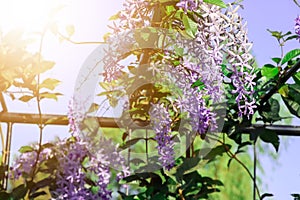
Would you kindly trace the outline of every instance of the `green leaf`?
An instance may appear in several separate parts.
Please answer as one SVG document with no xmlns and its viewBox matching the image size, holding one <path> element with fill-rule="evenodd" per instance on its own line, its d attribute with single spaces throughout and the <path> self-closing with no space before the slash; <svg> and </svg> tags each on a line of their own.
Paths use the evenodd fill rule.
<svg viewBox="0 0 300 200">
<path fill-rule="evenodd" d="M 279 64 L 281 62 L 281 58 L 275 57 L 271 59 L 273 60 L 271 61 L 273 61 L 277 64 Z"/>
<path fill-rule="evenodd" d="M 205 85 L 202 81 L 198 80 L 192 84 L 193 89 L 194 87 L 198 87 L 202 90 L 205 86 Z"/>
<path fill-rule="evenodd" d="M 13 200 L 12 197 L 11 199 L 9 193 L 5 192 L 6 191 L 1 191 L 0 194 L 0 199 L 5 200 Z"/>
<path fill-rule="evenodd" d="M 227 5 L 221 0 L 204 0 L 205 3 L 216 5 L 223 8 L 227 8 Z"/>
<path fill-rule="evenodd" d="M 282 98 L 285 104 L 291 113 L 292 114 L 298 117 L 300 117 L 300 105 L 299 103 L 288 98 L 282 97 L 284 98 Z"/>
<path fill-rule="evenodd" d="M 37 192 L 29 196 L 31 197 L 28 198 L 33 199 L 34 199 L 40 196 L 46 195 L 48 194 L 44 191 L 39 191 L 41 192 Z"/>
<path fill-rule="evenodd" d="M 109 18 L 110 22 L 111 20 L 115 20 L 119 19 L 119 16 L 120 12 L 117 13 L 113 15 Z"/>
<path fill-rule="evenodd" d="M 293 80 L 294 80 L 296 84 L 300 85 L 300 72 L 297 72 L 297 73 L 293 75 Z"/>
<path fill-rule="evenodd" d="M 74 25 L 67 25 L 66 27 L 66 31 L 68 35 L 68 37 L 72 37 L 70 36 L 74 35 L 75 31 L 75 29 Z"/>
<path fill-rule="evenodd" d="M 133 145 L 137 143 L 138 141 L 143 140 L 145 139 L 143 138 L 135 138 L 127 141 L 126 142 L 124 145 L 120 146 L 121 149 L 125 149 L 128 148 Z"/>
<path fill-rule="evenodd" d="M 38 74 L 43 73 L 53 68 L 55 64 L 55 62 L 49 61 L 43 61 L 40 66 L 37 66 L 36 73 Z"/>
<path fill-rule="evenodd" d="M 194 158 L 185 158 L 182 164 L 177 168 L 176 173 L 176 180 L 179 182 L 181 182 L 183 177 L 183 174 L 188 171 L 197 166 L 197 165 L 201 159 L 197 157 L 192 157 Z"/>
<path fill-rule="evenodd" d="M 25 102 L 27 102 L 34 98 L 34 96 L 25 95 L 21 97 L 20 96 L 19 100 Z"/>
<path fill-rule="evenodd" d="M 268 78 L 272 78 L 276 76 L 277 74 L 278 76 L 279 71 L 278 67 L 276 67 L 270 64 L 267 64 L 263 66 L 261 70 L 261 74 L 264 76 Z"/>
<path fill-rule="evenodd" d="M 189 36 L 193 38 L 195 38 L 195 34 L 196 34 L 198 28 L 198 24 L 193 20 L 186 15 L 184 14 L 182 18 L 184 26 L 185 26 L 185 31 L 187 34 Z"/>
<path fill-rule="evenodd" d="M 33 147 L 29 146 L 23 146 L 18 150 L 20 153 L 24 153 L 36 151 L 35 150 Z"/>
<path fill-rule="evenodd" d="M 224 144 L 226 145 L 221 145 L 217 146 L 210 151 L 204 158 L 205 159 L 209 160 L 209 162 L 213 161 L 217 156 L 222 156 L 223 154 L 224 153 L 230 149 L 231 149 L 232 146 L 229 144 Z"/>
<path fill-rule="evenodd" d="M 265 194 L 261 195 L 260 200 L 262 200 L 267 197 L 271 197 L 275 195 L 268 193 L 263 193 Z"/>
<path fill-rule="evenodd" d="M 267 143 L 271 143 L 274 147 L 276 151 L 277 152 L 278 152 L 280 141 L 279 137 L 278 136 L 274 131 L 263 129 L 258 129 L 259 136 L 261 140 Z"/>
<path fill-rule="evenodd" d="M 228 70 L 226 65 L 224 64 L 222 64 L 221 67 L 223 73 L 226 77 L 230 77 L 232 74 L 233 73 Z"/>
<path fill-rule="evenodd" d="M 52 90 L 54 90 L 55 89 L 57 85 L 61 83 L 62 82 L 56 79 L 48 78 L 46 79 L 40 84 L 40 88 L 46 88 Z"/>
<path fill-rule="evenodd" d="M 11 194 L 12 198 L 17 200 L 22 199 L 24 198 L 27 192 L 27 187 L 26 189 L 25 184 L 21 184 L 23 185 L 20 185 L 12 190 Z"/>
<path fill-rule="evenodd" d="M 288 37 L 284 40 L 286 41 L 294 39 L 296 39 L 300 36 L 297 35 L 293 35 Z"/>
<path fill-rule="evenodd" d="M 281 62 L 281 66 L 282 65 L 286 63 L 296 57 L 300 55 L 300 49 L 294 49 L 290 51 L 289 51 L 283 58 Z"/>
<path fill-rule="evenodd" d="M 273 37 L 274 37 L 278 40 L 282 38 L 283 36 L 282 37 L 282 32 L 274 31 L 272 31 L 269 29 L 266 30 L 271 33 Z"/>
<path fill-rule="evenodd" d="M 58 100 L 58 96 L 63 95 L 60 93 L 56 93 L 42 92 L 44 93 L 40 93 L 41 100 L 42 99 L 46 98 L 49 99 L 53 99 L 57 101 Z"/>
<path fill-rule="evenodd" d="M 289 90 L 288 85 L 285 85 L 281 87 L 278 91 L 278 93 L 282 95 L 282 97 L 288 97 L 288 94 Z"/>
</svg>

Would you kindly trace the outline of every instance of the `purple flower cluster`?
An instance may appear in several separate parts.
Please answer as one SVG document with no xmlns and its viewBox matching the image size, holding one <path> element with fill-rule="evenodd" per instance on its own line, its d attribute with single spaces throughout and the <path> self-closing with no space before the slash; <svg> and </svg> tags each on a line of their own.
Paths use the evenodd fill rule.
<svg viewBox="0 0 300 200">
<path fill-rule="evenodd" d="M 52 152 L 52 150 L 48 148 L 44 148 L 39 154 L 39 158 L 38 161 L 37 159 L 37 154 L 38 155 L 36 148 L 38 148 L 38 145 L 31 147 L 36 150 L 26 152 L 21 154 L 16 160 L 14 164 L 10 167 L 10 178 L 16 180 L 20 178 L 21 177 L 29 177 L 33 174 L 34 166 L 35 162 L 37 161 L 37 163 L 35 164 L 39 165 L 48 159 L 53 155 Z"/>
<path fill-rule="evenodd" d="M 223 94 L 223 79 L 224 81 L 221 65 L 225 57 L 228 63 L 226 64 L 227 70 L 231 71 L 233 75 L 229 77 L 235 89 L 230 92 L 235 95 L 239 110 L 239 116 L 245 115 L 249 117 L 253 114 L 255 106 L 254 100 L 252 96 L 254 92 L 254 84 L 253 80 L 255 76 L 253 72 L 254 68 L 251 66 L 253 57 L 250 52 L 252 45 L 248 40 L 247 35 L 246 24 L 243 24 L 242 18 L 238 15 L 237 11 L 239 7 L 232 7 L 230 4 L 228 8 L 224 13 L 219 7 L 203 3 L 199 8 L 199 12 L 202 13 L 202 18 L 197 19 L 198 23 L 198 31 L 195 38 L 192 42 L 188 42 L 185 46 L 189 49 L 189 54 L 199 58 L 194 70 L 200 74 L 202 74 L 201 79 L 205 84 L 208 93 L 214 101 L 220 101 Z"/>
<path fill-rule="evenodd" d="M 197 10 L 199 3 L 203 2 L 203 0 L 199 0 L 201 2 L 198 2 L 198 0 L 184 0 L 180 0 L 180 2 L 176 4 L 176 6 L 183 9 L 186 14 L 189 11 L 197 11 Z"/>
<path fill-rule="evenodd" d="M 170 132 L 171 132 L 171 125 L 172 121 L 170 117 L 170 115 L 167 110 L 164 106 L 163 104 L 153 104 L 152 107 L 151 111 L 149 112 L 153 128 L 156 134 L 155 139 L 159 145 L 157 146 L 159 157 L 160 155 L 159 160 L 163 167 L 169 170 L 174 166 L 175 162 L 175 157 L 174 159 L 175 154 L 173 149 L 174 143 L 172 140 Z"/>
<path fill-rule="evenodd" d="M 37 150 L 23 153 L 17 158 L 14 164 L 10 169 L 11 173 L 9 178 L 16 180 L 22 177 L 22 178 L 31 177 L 33 168 L 38 169 L 49 159 L 55 157 L 58 163 L 54 164 L 53 175 L 55 178 L 53 181 L 54 188 L 50 186 L 50 192 L 53 198 L 64 200 L 76 200 L 80 199 L 84 200 L 103 199 L 101 200 L 111 199 L 112 190 L 107 189 L 112 175 L 111 168 L 117 169 L 120 168 L 120 172 L 116 176 L 117 181 L 130 174 L 124 159 L 110 141 L 102 139 L 102 148 L 109 148 L 97 153 L 91 151 L 88 144 L 77 137 L 76 138 L 72 137 L 74 139 L 58 141 L 52 148 L 44 148 L 42 149 L 37 163 L 36 162 Z M 87 178 L 95 183 L 90 186 L 90 181 L 87 181 Z M 94 186 L 94 190 L 90 189 Z"/>
<path fill-rule="evenodd" d="M 298 38 L 297 38 L 299 41 L 300 43 L 300 16 L 298 16 L 295 20 L 295 28 L 294 26 L 295 32 L 298 36 Z"/>
<path fill-rule="evenodd" d="M 70 101 L 68 107 L 68 114 L 67 112 L 69 122 L 70 132 L 73 134 L 78 134 L 80 131 L 80 126 L 82 122 L 86 116 L 86 115 L 83 108 L 80 103 L 74 99 Z"/>
<path fill-rule="evenodd" d="M 205 85 L 205 77 L 202 76 L 204 75 L 196 72 L 200 68 L 193 64 L 186 62 L 186 63 L 174 69 L 169 69 L 172 73 L 172 77 L 175 78 L 174 82 L 179 89 L 180 87 L 181 94 L 179 94 L 175 100 L 175 105 L 180 109 L 182 113 L 187 113 L 186 119 L 187 119 L 189 123 L 192 127 L 192 131 L 200 134 L 204 134 L 210 131 L 215 131 L 217 128 L 216 118 L 216 114 L 210 110 L 207 106 L 205 102 L 204 96 L 213 92 L 206 88 L 200 91 L 199 91 L 197 87 L 193 88 L 191 86 L 196 80 L 203 79 Z"/>
</svg>

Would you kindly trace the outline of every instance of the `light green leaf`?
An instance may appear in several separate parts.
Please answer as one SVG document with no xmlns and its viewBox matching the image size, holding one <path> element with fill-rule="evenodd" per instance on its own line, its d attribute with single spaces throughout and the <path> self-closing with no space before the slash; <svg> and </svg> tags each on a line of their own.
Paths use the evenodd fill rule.
<svg viewBox="0 0 300 200">
<path fill-rule="evenodd" d="M 221 0 L 204 0 L 205 3 L 216 5 L 223 8 L 227 8 L 227 5 Z"/>
<path fill-rule="evenodd" d="M 110 22 L 111 20 L 115 20 L 119 19 L 119 16 L 120 12 L 117 13 L 113 15 L 109 18 Z"/>
<path fill-rule="evenodd" d="M 293 80 L 294 80 L 296 84 L 300 85 L 300 72 L 297 72 L 297 73 L 293 75 Z"/>
<path fill-rule="evenodd" d="M 283 57 L 283 58 L 281 62 L 281 66 L 282 65 L 286 63 L 294 58 L 295 58 L 300 55 L 300 49 L 294 49 L 290 51 Z"/>
<path fill-rule="evenodd" d="M 58 96 L 63 95 L 60 93 L 56 93 L 42 92 L 44 93 L 40 93 L 41 100 L 42 99 L 46 98 L 49 99 L 53 99 L 57 101 L 58 100 Z"/>
<path fill-rule="evenodd" d="M 197 31 L 198 26 L 197 23 L 186 15 L 184 14 L 182 19 L 183 21 L 183 23 L 185 27 L 185 31 L 187 34 L 188 35 L 193 38 L 195 38 L 195 35 Z"/>
<path fill-rule="evenodd" d="M 261 74 L 264 76 L 268 78 L 272 78 L 276 76 L 277 74 L 278 76 L 279 71 L 278 67 L 276 67 L 270 64 L 267 64 L 263 66 L 261 70 Z"/>
<path fill-rule="evenodd" d="M 56 79 L 49 78 L 45 79 L 40 85 L 40 88 L 46 88 L 52 90 L 54 90 L 58 84 L 60 84 L 61 81 L 60 81 Z"/>
<path fill-rule="evenodd" d="M 74 25 L 70 25 L 66 26 L 66 31 L 69 37 L 70 37 L 75 33 L 75 29 Z"/>
<path fill-rule="evenodd" d="M 20 96 L 19 100 L 25 102 L 27 102 L 34 98 L 34 96 L 25 95 L 21 97 Z"/>
<path fill-rule="evenodd" d="M 34 151 L 34 148 L 30 146 L 22 146 L 18 151 L 21 153 L 25 153 Z"/>
</svg>

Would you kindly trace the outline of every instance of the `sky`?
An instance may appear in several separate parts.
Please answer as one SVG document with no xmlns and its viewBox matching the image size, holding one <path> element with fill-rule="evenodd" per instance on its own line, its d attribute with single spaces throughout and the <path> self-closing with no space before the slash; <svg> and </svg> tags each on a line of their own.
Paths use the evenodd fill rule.
<svg viewBox="0 0 300 200">
<path fill-rule="evenodd" d="M 277 43 L 266 30 L 268 28 L 272 30 L 293 31 L 294 20 L 300 12 L 299 8 L 294 5 L 293 0 L 287 0 L 283 1 L 275 0 L 243 0 L 244 9 L 240 11 L 244 19 L 248 24 L 249 38 L 253 43 L 253 53 L 257 60 L 259 67 L 269 62 L 271 57 L 275 57 L 280 55 L 280 51 Z M 76 45 L 65 42 L 59 42 L 52 34 L 47 34 L 43 48 L 43 55 L 47 59 L 56 61 L 56 67 L 46 75 L 63 81 L 57 90 L 65 94 L 63 97 L 59 98 L 59 102 L 52 101 L 48 101 L 42 104 L 43 113 L 66 114 L 68 102 L 72 96 L 76 79 L 80 69 L 85 60 L 98 45 Z M 108 31 L 109 17 L 121 9 L 122 5 L 122 0 L 105 1 L 103 0 L 67 0 L 59 2 L 66 2 L 67 6 L 63 10 L 59 21 L 62 32 L 65 32 L 63 28 L 69 24 L 73 24 L 75 28 L 75 32 L 72 38 L 75 41 L 103 41 L 102 36 Z M 276 163 L 265 154 L 259 155 L 260 164 L 264 170 L 263 179 L 267 186 L 263 192 L 274 193 L 274 200 L 291 199 L 290 194 L 300 192 L 300 161 L 297 160 L 300 144 L 300 137 L 291 137 L 286 139 L 282 138 L 283 144 L 280 148 L 278 157 Z M 33 16 L 26 21 L 26 17 L 32 14 L 31 8 L 27 7 L 16 0 L 0 0 L 0 27 L 3 29 L 8 29 L 20 23 L 27 23 L 35 19 L 36 27 L 31 22 L 29 28 L 38 29 L 40 17 Z M 15 124 L 13 128 L 13 133 L 12 152 L 15 153 L 20 146 L 36 141 L 38 137 L 38 130 L 37 126 L 31 125 Z M 46 126 L 44 136 L 44 142 L 51 140 L 56 136 L 64 137 L 68 135 L 68 128 L 63 126 Z M 12 112 L 36 112 L 36 105 L 34 101 L 26 104 L 15 101 L 9 102 L 8 109 Z M 285 52 L 299 47 L 299 43 L 295 41 L 287 45 Z M 37 51 L 37 45 L 32 45 L 32 51 Z M 34 13 L 42 17 L 37 8 Z M 46 4 L 41 4 L 42 8 L 47 10 Z M 264 148 L 272 150 L 269 146 L 265 145 Z M 34 3 L 34 0 L 28 0 L 28 2 Z M 293 121 L 294 124 L 298 124 L 298 121 Z M 45 3 L 46 0 L 39 0 Z M 5 131 L 5 125 L 3 127 Z"/>
</svg>

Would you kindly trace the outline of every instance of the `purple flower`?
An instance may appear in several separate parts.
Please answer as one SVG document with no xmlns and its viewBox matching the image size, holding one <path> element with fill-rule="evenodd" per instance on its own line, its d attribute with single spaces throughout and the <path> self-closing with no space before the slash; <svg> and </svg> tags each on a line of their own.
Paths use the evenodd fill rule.
<svg viewBox="0 0 300 200">
<path fill-rule="evenodd" d="M 183 9 L 186 14 L 189 11 L 197 11 L 198 5 L 198 0 L 180 0 L 180 2 L 176 4 L 176 6 Z"/>
<path fill-rule="evenodd" d="M 300 16 L 298 16 L 295 20 L 295 28 L 294 26 L 295 32 L 298 36 L 298 38 L 297 38 L 299 41 L 300 43 Z"/>
<path fill-rule="evenodd" d="M 84 109 L 82 105 L 82 104 L 74 99 L 73 99 L 69 102 L 68 109 L 68 116 L 70 131 L 73 134 L 71 135 L 80 133 L 80 126 L 82 122 L 86 116 L 85 111 L 84 113 Z"/>
<path fill-rule="evenodd" d="M 167 110 L 164 106 L 163 104 L 153 104 L 150 113 L 151 122 L 153 126 L 153 128 L 156 134 L 155 139 L 158 143 L 157 147 L 159 156 L 159 160 L 163 167 L 169 170 L 173 167 L 175 163 L 175 158 L 174 160 L 175 153 L 173 147 L 174 147 L 174 143 L 171 137 L 171 125 L 172 119 L 171 121 L 170 115 Z"/>
</svg>

